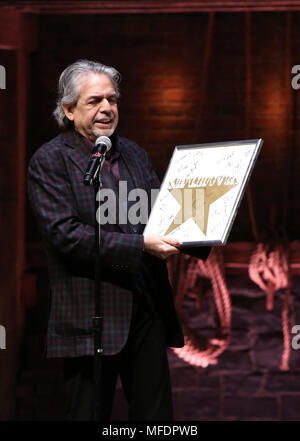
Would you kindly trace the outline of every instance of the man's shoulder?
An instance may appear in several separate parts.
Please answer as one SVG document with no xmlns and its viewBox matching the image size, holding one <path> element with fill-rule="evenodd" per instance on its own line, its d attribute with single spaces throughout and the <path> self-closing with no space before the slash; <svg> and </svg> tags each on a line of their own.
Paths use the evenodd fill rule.
<svg viewBox="0 0 300 441">
<path fill-rule="evenodd" d="M 64 150 L 67 140 L 70 135 L 68 132 L 64 132 L 60 133 L 56 136 L 43 144 L 36 150 L 32 158 L 35 158 L 42 157 L 45 155 L 52 155 L 50 156 L 56 155 Z"/>
<path fill-rule="evenodd" d="M 147 152 L 134 141 L 124 137 L 118 136 L 118 139 L 123 149 L 127 150 L 130 149 L 132 153 L 132 149 L 133 150 L 139 154 L 144 156 L 147 155 Z"/>
</svg>

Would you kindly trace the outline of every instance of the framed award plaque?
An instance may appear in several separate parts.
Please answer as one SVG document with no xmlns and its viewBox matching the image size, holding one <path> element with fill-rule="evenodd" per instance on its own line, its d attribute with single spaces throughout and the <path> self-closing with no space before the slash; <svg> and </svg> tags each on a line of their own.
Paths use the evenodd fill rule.
<svg viewBox="0 0 300 441">
<path fill-rule="evenodd" d="M 193 247 L 219 245 L 225 245 L 230 232 L 249 179 L 263 143 L 262 139 L 236 141 L 205 144 L 176 146 L 172 156 L 158 195 L 155 201 L 143 234 L 158 234 L 173 237 L 182 242 L 182 247 Z"/>
</svg>

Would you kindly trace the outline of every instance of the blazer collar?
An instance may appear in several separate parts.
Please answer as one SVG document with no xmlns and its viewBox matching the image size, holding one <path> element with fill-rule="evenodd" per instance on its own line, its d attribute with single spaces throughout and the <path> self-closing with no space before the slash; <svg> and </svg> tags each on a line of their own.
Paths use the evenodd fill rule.
<svg viewBox="0 0 300 441">
<path fill-rule="evenodd" d="M 62 133 L 62 135 L 64 144 L 68 147 L 67 153 L 71 160 L 77 165 L 80 170 L 84 172 L 86 170 L 93 146 L 93 144 L 88 142 L 82 135 L 74 130 L 73 130 Z M 116 147 L 116 150 L 120 151 L 120 141 L 118 136 L 114 134 L 110 138 L 112 142 Z"/>
<path fill-rule="evenodd" d="M 81 135 L 74 130 L 73 130 L 62 133 L 63 141 L 66 146 L 69 147 L 66 151 L 71 161 L 84 173 L 85 173 L 88 164 L 89 158 L 89 153 L 87 148 Z"/>
<path fill-rule="evenodd" d="M 67 148 L 66 152 L 70 159 L 82 172 L 84 174 L 86 170 L 90 156 L 87 146 L 82 136 L 74 130 L 73 130 L 62 133 L 63 141 Z M 115 142 L 119 144 L 120 153 L 130 173 L 136 188 L 145 188 L 145 181 L 142 168 L 135 155 L 127 144 L 125 139 L 115 135 Z M 123 232 L 127 232 L 126 228 L 122 225 L 118 226 Z"/>
<path fill-rule="evenodd" d="M 71 161 L 84 173 L 85 173 L 88 163 L 90 157 L 90 153 L 84 140 L 83 136 L 74 130 L 70 130 L 62 133 L 63 140 L 66 146 L 68 146 L 67 153 Z M 131 150 L 129 146 L 127 146 L 125 140 L 116 135 L 114 141 L 119 144 L 120 152 L 125 163 L 131 175 L 136 188 L 144 188 L 144 179 L 143 172 L 140 165 L 137 160 L 136 157 Z"/>
</svg>

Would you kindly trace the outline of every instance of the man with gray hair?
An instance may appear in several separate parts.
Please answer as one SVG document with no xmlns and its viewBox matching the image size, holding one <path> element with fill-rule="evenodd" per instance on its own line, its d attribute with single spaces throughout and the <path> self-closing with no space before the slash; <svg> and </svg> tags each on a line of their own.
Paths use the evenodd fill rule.
<svg viewBox="0 0 300 441">
<path fill-rule="evenodd" d="M 130 140 L 120 137 L 115 133 L 118 123 L 119 74 L 116 69 L 88 60 L 79 60 L 66 68 L 60 76 L 57 105 L 54 114 L 62 133 L 39 148 L 30 161 L 28 172 L 28 187 L 30 201 L 45 241 L 48 257 L 51 294 L 46 350 L 47 357 L 60 357 L 64 359 L 64 380 L 66 396 L 66 416 L 72 420 L 92 420 L 94 411 L 93 357 L 94 353 L 93 328 L 95 272 L 95 245 L 94 192 L 92 187 L 83 185 L 83 179 L 96 139 L 100 136 L 108 136 L 113 146 L 107 154 L 101 173 L 102 187 L 113 190 L 118 201 L 119 181 L 126 181 L 129 190 L 139 188 L 147 192 L 150 201 L 151 188 L 159 188 L 159 182 L 150 164 L 146 152 Z M 129 420 L 172 420 L 172 400 L 166 346 L 180 347 L 184 345 L 182 332 L 175 310 L 165 262 L 166 258 L 178 252 L 179 241 L 159 235 L 143 235 L 144 224 L 123 224 L 118 221 L 114 224 L 101 225 L 100 243 L 101 295 L 104 319 L 102 337 L 103 350 L 101 380 L 103 394 L 101 419 L 106 420 L 110 418 L 117 375 L 119 374 L 129 406 Z"/>
</svg>

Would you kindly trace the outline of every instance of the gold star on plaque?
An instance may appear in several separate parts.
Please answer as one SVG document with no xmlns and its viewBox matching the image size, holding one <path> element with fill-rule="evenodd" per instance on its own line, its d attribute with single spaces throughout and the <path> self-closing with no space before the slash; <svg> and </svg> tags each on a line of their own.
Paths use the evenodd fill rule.
<svg viewBox="0 0 300 441">
<path fill-rule="evenodd" d="M 215 181 L 214 185 L 190 187 L 188 183 L 182 188 L 170 188 L 168 189 L 171 194 L 177 201 L 180 205 L 180 209 L 176 216 L 171 223 L 165 233 L 166 236 L 190 218 L 191 218 L 206 236 L 207 229 L 209 209 L 212 203 L 220 198 L 237 185 L 237 183 L 230 185 L 224 184 L 224 178 L 221 185 L 218 185 Z"/>
</svg>

